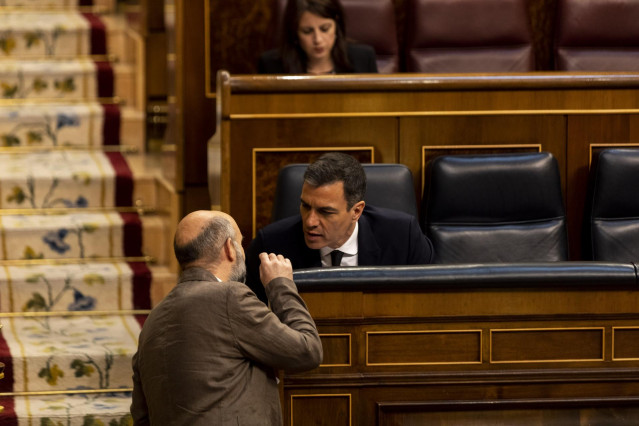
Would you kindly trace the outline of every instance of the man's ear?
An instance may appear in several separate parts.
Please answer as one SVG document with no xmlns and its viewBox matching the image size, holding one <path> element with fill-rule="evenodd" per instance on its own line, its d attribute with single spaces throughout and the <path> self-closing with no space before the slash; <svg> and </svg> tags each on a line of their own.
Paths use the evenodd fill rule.
<svg viewBox="0 0 639 426">
<path fill-rule="evenodd" d="M 224 246 L 224 254 L 227 260 L 231 262 L 235 262 L 237 254 L 231 238 L 229 238 L 225 241 Z"/>
<path fill-rule="evenodd" d="M 353 215 L 352 217 L 353 221 L 358 221 L 363 212 L 365 206 L 365 202 L 366 201 L 362 200 L 355 204 L 354 204 L 351 210 Z"/>
</svg>

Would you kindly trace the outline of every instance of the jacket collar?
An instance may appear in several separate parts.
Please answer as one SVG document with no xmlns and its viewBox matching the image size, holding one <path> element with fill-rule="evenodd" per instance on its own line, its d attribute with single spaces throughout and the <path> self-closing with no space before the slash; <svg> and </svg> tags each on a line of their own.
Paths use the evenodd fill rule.
<svg viewBox="0 0 639 426">
<path fill-rule="evenodd" d="M 379 264 L 381 250 L 374 237 L 374 234 L 366 215 L 362 214 L 359 219 L 358 250 L 358 264 L 362 266 Z"/>
</svg>

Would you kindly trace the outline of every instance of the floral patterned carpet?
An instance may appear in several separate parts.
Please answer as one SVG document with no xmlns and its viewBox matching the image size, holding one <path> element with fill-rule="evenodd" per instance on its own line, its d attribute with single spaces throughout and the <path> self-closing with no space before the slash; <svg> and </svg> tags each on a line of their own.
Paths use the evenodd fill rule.
<svg viewBox="0 0 639 426">
<path fill-rule="evenodd" d="M 4 364 L 4 377 L 0 381 L 0 425 L 132 425 L 129 413 L 131 380 L 131 358 L 136 349 L 140 327 L 150 306 L 151 273 L 142 256 L 141 218 L 132 206 L 134 179 L 125 156 L 117 148 L 120 141 L 120 114 L 117 102 L 113 102 L 114 75 L 108 60 L 105 30 L 98 15 L 91 14 L 88 0 L 0 0 L 0 325 L 0 362 Z"/>
</svg>

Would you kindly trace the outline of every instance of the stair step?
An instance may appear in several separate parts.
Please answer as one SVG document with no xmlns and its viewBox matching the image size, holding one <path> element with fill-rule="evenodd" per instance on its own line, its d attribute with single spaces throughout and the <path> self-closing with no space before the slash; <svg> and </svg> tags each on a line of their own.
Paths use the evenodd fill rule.
<svg viewBox="0 0 639 426">
<path fill-rule="evenodd" d="M 9 209 L 79 208 L 88 207 L 112 207 L 125 202 L 131 205 L 132 183 L 130 177 L 126 174 L 118 178 L 117 182 L 129 188 L 116 188 L 116 168 L 126 167 L 123 157 L 117 153 L 106 154 L 95 151 L 46 151 L 42 152 L 4 152 L 0 154 L 0 195 L 0 208 Z M 119 199 L 116 193 L 119 189 L 121 195 Z"/>
<path fill-rule="evenodd" d="M 125 106 L 129 106 L 137 110 L 141 109 L 142 100 L 140 98 L 142 95 L 139 90 L 139 86 L 137 76 L 137 71 L 135 66 L 131 64 L 121 63 L 112 63 L 115 81 L 115 95 L 123 101 Z"/>
<path fill-rule="evenodd" d="M 105 15 L 100 18 L 105 24 L 107 35 L 107 44 L 109 53 L 116 58 L 119 63 L 138 63 L 139 46 L 131 40 L 131 31 L 127 26 L 126 20 L 123 16 L 113 15 Z"/>
<path fill-rule="evenodd" d="M 137 340 L 141 327 L 137 319 L 132 315 L 94 315 L 90 316 L 15 317 L 3 319 L 3 328 L 2 335 L 11 354 L 2 353 L 2 358 L 5 365 L 5 379 L 0 382 L 0 389 L 16 392 L 41 392 L 77 389 L 105 389 L 128 388 L 132 385 L 131 379 L 132 375 L 131 359 L 137 348 Z M 12 382 L 12 389 L 7 389 Z"/>
<path fill-rule="evenodd" d="M 61 61 L 57 60 L 22 60 L 6 59 L 0 62 L 0 80 L 3 84 L 1 95 L 5 99 L 64 99 L 68 101 L 94 99 L 98 97 L 96 70 L 96 64 L 90 59 L 77 59 Z"/>
<path fill-rule="evenodd" d="M 91 30 L 89 22 L 79 13 L 74 11 L 41 11 L 15 10 L 0 14 L 0 27 L 6 35 L 4 48 L 0 50 L 0 58 L 27 58 L 86 56 L 91 54 Z"/>
<path fill-rule="evenodd" d="M 109 393 L 103 394 L 54 395 L 44 395 L 5 397 L 0 397 L 0 405 L 4 406 L 4 411 L 0 416 L 0 421 L 5 420 L 2 424 L 59 425 L 128 425 L 132 424 L 130 413 L 131 397 L 130 393 Z M 19 423 L 17 419 L 22 419 Z"/>
<path fill-rule="evenodd" d="M 0 215 L 0 225 L 2 229 L 2 259 L 7 260 L 40 259 L 68 259 L 119 258 L 127 256 L 140 256 L 141 222 L 138 215 L 134 213 L 94 213 L 89 212 L 43 215 Z"/>
<path fill-rule="evenodd" d="M 167 227 L 165 218 L 159 215 L 145 215 L 141 216 L 142 226 L 142 253 L 153 258 L 157 264 L 167 264 L 173 249 L 169 245 L 167 236 L 170 235 Z"/>
<path fill-rule="evenodd" d="M 140 309 L 149 309 L 151 305 L 149 294 L 152 277 L 150 269 L 143 263 L 108 262 L 96 263 L 90 262 L 79 264 L 11 265 L 0 269 L 0 312 L 55 312 L 78 311 L 112 311 Z M 168 281 L 168 271 L 164 272 L 161 268 L 156 271 L 159 277 L 153 277 L 153 281 Z"/>
<path fill-rule="evenodd" d="M 151 266 L 152 277 L 151 288 L 151 303 L 153 307 L 156 306 L 177 283 L 178 274 L 165 266 Z"/>
<path fill-rule="evenodd" d="M 146 117 L 144 112 L 127 105 L 124 105 L 121 109 L 121 121 L 120 140 L 121 145 L 129 146 L 138 149 L 139 152 L 145 152 L 146 127 Z"/>
<path fill-rule="evenodd" d="M 100 147 L 104 145 L 117 143 L 117 140 L 104 140 L 104 126 L 117 126 L 120 122 L 118 111 L 95 102 L 71 104 L 46 104 L 39 102 L 25 102 L 21 103 L 0 105 L 0 145 L 7 147 L 43 148 L 50 147 Z"/>
</svg>

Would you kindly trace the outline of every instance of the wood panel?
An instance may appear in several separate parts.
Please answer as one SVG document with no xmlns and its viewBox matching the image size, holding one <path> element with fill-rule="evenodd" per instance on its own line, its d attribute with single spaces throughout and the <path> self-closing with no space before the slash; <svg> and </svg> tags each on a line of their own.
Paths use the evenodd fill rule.
<svg viewBox="0 0 639 426">
<path fill-rule="evenodd" d="M 457 403 L 410 403 L 392 402 L 379 404 L 379 426 L 401 425 L 408 426 L 436 425 L 441 426 L 475 426 L 510 425 L 514 426 L 535 425 L 579 425 L 583 424 L 604 425 L 631 424 L 626 423 L 626 419 L 636 419 L 639 415 L 639 409 L 635 406 L 638 400 L 589 400 L 575 401 L 568 407 L 564 406 L 566 401 L 547 399 L 542 401 L 525 403 L 514 401 L 491 400 L 487 401 L 469 401 Z"/>
<path fill-rule="evenodd" d="M 407 331 L 398 330 L 394 331 L 372 331 L 366 332 L 366 366 L 394 366 L 475 363 L 481 363 L 482 359 L 481 336 L 481 330 L 415 330 Z"/>
<path fill-rule="evenodd" d="M 349 395 L 352 425 L 482 424 L 551 425 L 582 418 L 608 425 L 632 424 L 639 421 L 639 343 L 639 313 L 636 309 L 639 295 L 636 289 L 603 284 L 586 290 L 563 290 L 559 279 L 557 289 L 537 287 L 534 282 L 522 287 L 491 290 L 489 286 L 452 291 L 416 289 L 410 291 L 340 292 L 302 291 L 302 295 L 315 319 L 330 359 L 344 359 L 348 341 L 350 362 L 325 364 L 310 372 L 284 375 L 285 424 L 307 425 L 346 421 L 344 401 L 332 400 Z M 289 413 L 303 408 L 306 417 L 295 415 L 293 424 Z M 336 411 L 327 412 L 327 401 L 335 402 Z"/>
<path fill-rule="evenodd" d="M 501 330 L 491 330 L 491 339 L 490 346 L 491 352 L 490 363 L 553 362 L 582 361 L 604 361 L 604 330 L 600 328 L 568 328 L 546 329 L 529 329 Z"/>
</svg>

